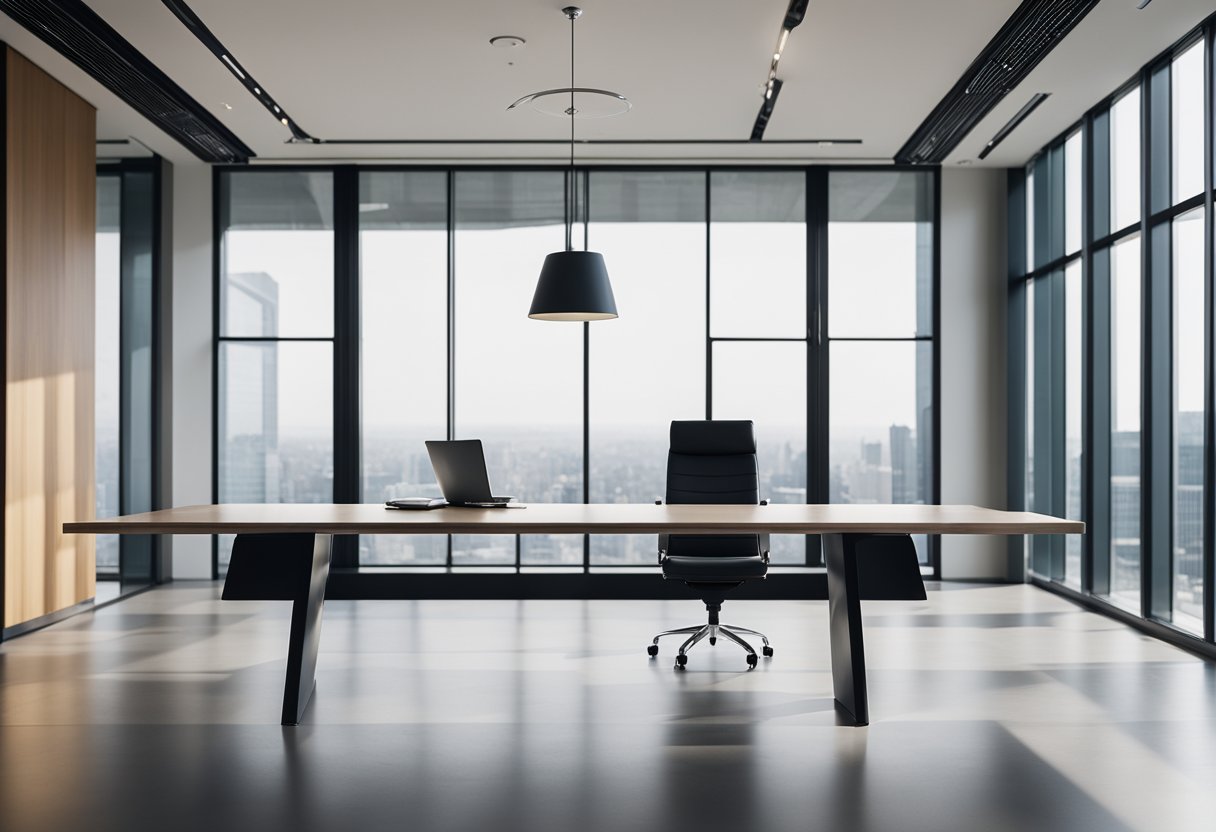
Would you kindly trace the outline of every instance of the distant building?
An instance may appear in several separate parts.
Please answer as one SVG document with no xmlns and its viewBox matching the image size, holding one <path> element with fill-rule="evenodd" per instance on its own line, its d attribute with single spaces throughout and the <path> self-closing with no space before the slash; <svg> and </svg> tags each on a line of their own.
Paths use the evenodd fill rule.
<svg viewBox="0 0 1216 832">
<path fill-rule="evenodd" d="M 278 502 L 284 499 L 280 479 L 277 344 L 255 344 L 258 361 L 229 360 L 224 364 L 225 397 L 219 411 L 220 435 L 227 438 L 220 461 L 220 499 L 225 502 Z M 264 337 L 277 335 L 278 301 L 278 282 L 266 272 L 230 274 L 225 283 L 224 307 L 228 331 Z"/>
<path fill-rule="evenodd" d="M 919 474 L 917 462 L 917 444 L 909 426 L 891 425 L 889 432 L 891 467 L 891 499 L 893 503 L 922 503 L 919 487 Z"/>
</svg>

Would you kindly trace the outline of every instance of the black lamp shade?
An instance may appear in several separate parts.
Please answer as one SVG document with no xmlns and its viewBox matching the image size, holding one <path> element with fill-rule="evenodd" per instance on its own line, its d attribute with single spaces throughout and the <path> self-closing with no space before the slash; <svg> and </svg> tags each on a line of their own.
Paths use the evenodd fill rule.
<svg viewBox="0 0 1216 832">
<path fill-rule="evenodd" d="M 602 253 L 586 251 L 561 251 L 547 255 L 541 270 L 529 313 L 530 318 L 541 320 L 564 321 L 591 321 L 618 318 L 615 301 Z"/>
</svg>

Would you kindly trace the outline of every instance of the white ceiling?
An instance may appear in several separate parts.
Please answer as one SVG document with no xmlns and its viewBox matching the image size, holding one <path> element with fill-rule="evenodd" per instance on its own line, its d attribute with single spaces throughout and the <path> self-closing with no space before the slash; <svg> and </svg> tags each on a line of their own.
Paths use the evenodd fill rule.
<svg viewBox="0 0 1216 832">
<path fill-rule="evenodd" d="M 563 138 L 564 121 L 526 109 L 506 112 L 507 104 L 529 92 L 568 84 L 569 25 L 559 10 L 564 0 L 192 0 L 198 16 L 306 131 L 323 138 Z M 580 159 L 712 160 L 890 159 L 1017 6 L 1019 0 L 812 0 L 805 22 L 792 33 L 781 64 L 782 90 L 766 139 L 861 138 L 862 145 L 580 146 Z M 579 123 L 580 137 L 603 139 L 747 139 L 787 0 L 583 0 L 585 13 L 578 23 L 578 85 L 610 88 L 629 96 L 635 108 L 625 116 Z M 1018 165 L 1215 8 L 1211 0 L 1157 0 L 1138 12 L 1135 0 L 1103 0 L 1048 58 L 973 131 L 948 161 L 969 160 L 1035 91 L 1052 92 L 1052 96 L 982 164 L 992 166 Z M 89 0 L 97 12 L 256 151 L 260 160 L 329 159 L 470 159 L 559 160 L 566 151 L 558 145 L 289 145 L 287 132 L 159 0 Z M 0 36 L 99 107 L 99 138 L 132 137 L 176 162 L 194 157 L 9 18 L 0 15 Z M 523 36 L 528 45 L 515 51 L 491 48 L 488 38 L 502 34 Z"/>
</svg>

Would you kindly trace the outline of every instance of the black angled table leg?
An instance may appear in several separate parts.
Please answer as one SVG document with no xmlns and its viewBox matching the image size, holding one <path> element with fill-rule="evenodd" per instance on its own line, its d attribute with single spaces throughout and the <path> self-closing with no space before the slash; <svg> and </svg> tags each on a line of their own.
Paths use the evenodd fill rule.
<svg viewBox="0 0 1216 832">
<path fill-rule="evenodd" d="M 222 600 L 289 600 L 293 602 L 282 715 L 282 725 L 298 725 L 313 693 L 325 590 L 330 566 L 332 535 L 302 533 L 298 534 L 240 534 L 236 538 L 222 596 Z"/>
<path fill-rule="evenodd" d="M 846 712 L 858 726 L 869 724 L 865 660 L 860 602 L 861 598 L 858 577 L 857 543 L 862 536 L 850 534 L 823 534 L 828 589 L 830 641 L 834 695 L 838 707 Z"/>
</svg>

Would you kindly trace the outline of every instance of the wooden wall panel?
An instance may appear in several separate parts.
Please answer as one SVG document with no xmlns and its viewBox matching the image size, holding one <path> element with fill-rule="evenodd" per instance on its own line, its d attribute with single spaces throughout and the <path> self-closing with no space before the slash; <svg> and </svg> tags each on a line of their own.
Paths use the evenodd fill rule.
<svg viewBox="0 0 1216 832">
<path fill-rule="evenodd" d="M 93 597 L 95 590 L 95 550 L 92 536 L 62 535 L 62 522 L 91 517 L 94 510 L 94 367 L 95 109 L 12 49 L 4 46 L 4 212 L 5 439 L 4 448 L 4 627 L 9 627 L 56 612 Z"/>
</svg>

